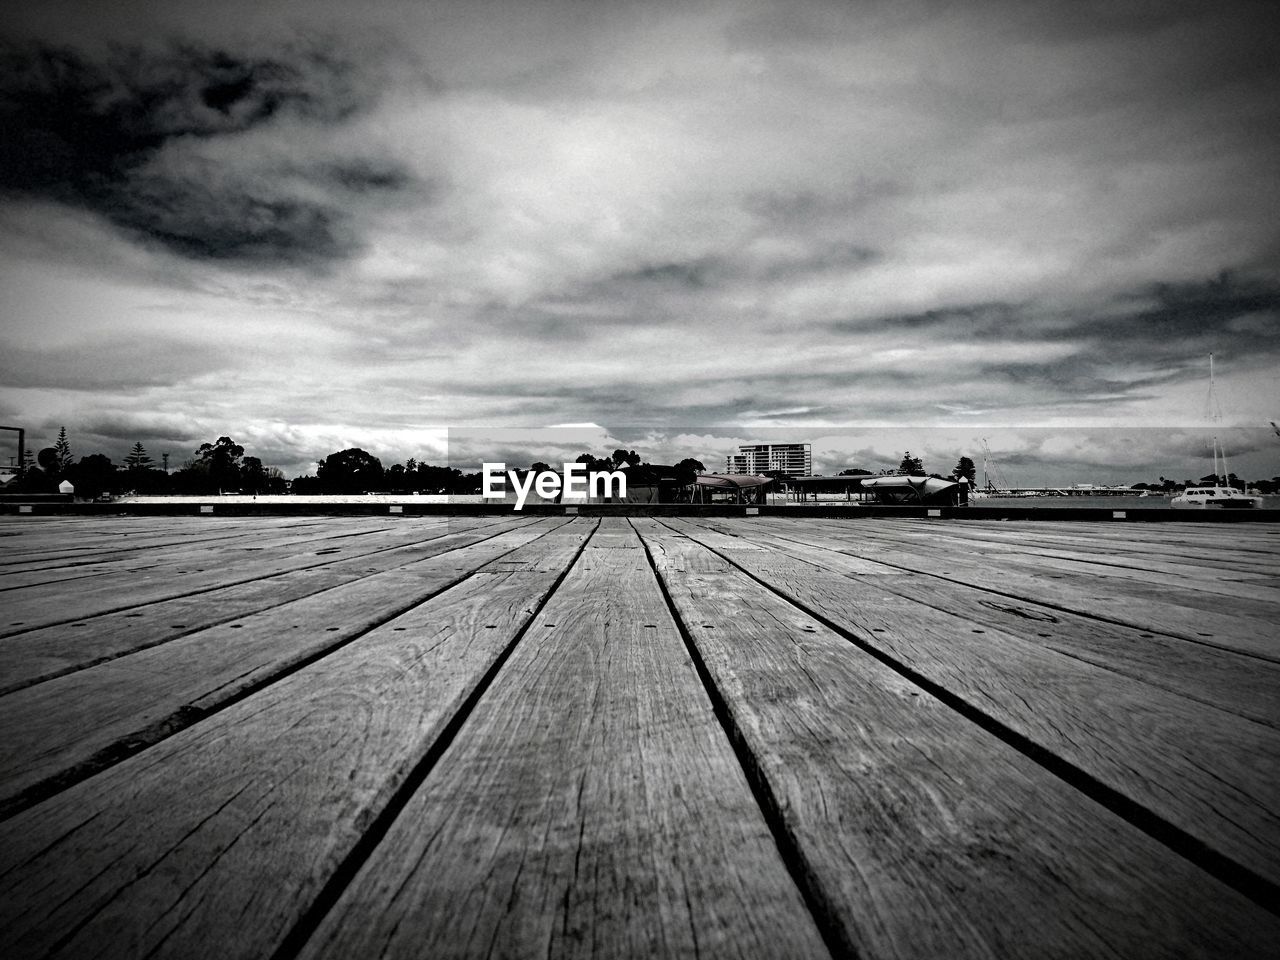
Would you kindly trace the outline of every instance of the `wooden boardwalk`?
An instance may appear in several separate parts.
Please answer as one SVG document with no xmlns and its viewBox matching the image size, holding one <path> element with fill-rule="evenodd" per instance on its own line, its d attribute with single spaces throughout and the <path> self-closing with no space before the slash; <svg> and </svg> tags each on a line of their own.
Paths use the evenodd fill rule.
<svg viewBox="0 0 1280 960">
<path fill-rule="evenodd" d="M 534 517 L 0 518 L 0 956 L 229 958 L 498 957 L 1279 957 L 1280 936 L 1280 526 L 1256 524 L 1138 525 L 877 519 Z"/>
</svg>

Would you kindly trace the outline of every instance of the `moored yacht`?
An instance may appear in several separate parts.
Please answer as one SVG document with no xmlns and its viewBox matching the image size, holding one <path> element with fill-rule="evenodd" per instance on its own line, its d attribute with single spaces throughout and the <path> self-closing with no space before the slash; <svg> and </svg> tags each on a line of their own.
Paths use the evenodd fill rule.
<svg viewBox="0 0 1280 960">
<path fill-rule="evenodd" d="M 1212 438 L 1213 484 L 1189 485 L 1182 493 L 1171 499 L 1170 507 L 1175 508 L 1208 508 L 1245 509 L 1261 507 L 1262 497 L 1248 494 L 1231 486 L 1220 485 L 1229 479 L 1225 449 L 1221 445 L 1216 432 Z M 1209 353 L 1210 378 L 1209 405 L 1216 426 L 1221 418 L 1221 413 L 1217 398 L 1214 371 L 1214 355 Z"/>
<path fill-rule="evenodd" d="M 1214 486 L 1194 486 L 1186 488 L 1183 492 L 1171 500 L 1170 506 L 1174 508 L 1205 508 L 1244 509 L 1261 507 L 1261 497 L 1247 494 L 1231 487 Z"/>
</svg>

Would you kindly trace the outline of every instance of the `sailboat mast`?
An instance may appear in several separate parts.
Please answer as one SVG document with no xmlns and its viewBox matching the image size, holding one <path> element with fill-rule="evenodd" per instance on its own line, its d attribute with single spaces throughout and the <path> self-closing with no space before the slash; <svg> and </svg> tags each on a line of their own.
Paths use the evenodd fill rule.
<svg viewBox="0 0 1280 960">
<path fill-rule="evenodd" d="M 1214 484 L 1218 484 L 1220 476 L 1218 465 L 1218 438 L 1217 434 L 1218 422 L 1215 405 L 1215 392 L 1214 357 L 1212 351 L 1209 355 L 1210 373 L 1209 408 L 1210 419 L 1213 424 L 1212 449 Z"/>
<path fill-rule="evenodd" d="M 1213 450 L 1215 483 L 1220 482 L 1224 486 L 1229 485 L 1229 471 L 1225 449 L 1220 443 L 1218 435 L 1221 417 L 1221 406 L 1217 399 L 1214 366 L 1214 356 L 1211 352 L 1209 356 L 1210 366 L 1210 412 L 1214 425 Z M 1221 473 L 1217 466 L 1221 455 Z"/>
</svg>

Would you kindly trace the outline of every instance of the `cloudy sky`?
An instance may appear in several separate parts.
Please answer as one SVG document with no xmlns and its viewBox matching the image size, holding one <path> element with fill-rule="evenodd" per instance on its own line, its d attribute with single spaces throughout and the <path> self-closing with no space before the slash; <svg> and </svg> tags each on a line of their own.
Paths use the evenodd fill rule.
<svg viewBox="0 0 1280 960">
<path fill-rule="evenodd" d="M 979 460 L 982 437 L 1030 483 L 1207 474 L 1208 353 L 1215 353 L 1218 395 L 1236 469 L 1252 478 L 1280 474 L 1280 295 L 1280 192 L 1276 172 L 1280 82 L 1269 2 L 1036 2 L 541 0 L 101 3 L 21 0 L 0 28 L 0 422 L 26 426 L 41 447 L 65 424 L 76 452 L 122 456 L 136 440 L 178 462 L 224 433 L 292 476 L 334 450 L 359 445 L 390 463 L 411 456 L 438 462 L 634 447 L 656 462 L 693 454 L 712 465 L 738 442 L 786 438 L 813 442 L 818 469 L 882 468 L 908 448 L 945 473 L 960 452 Z"/>
</svg>

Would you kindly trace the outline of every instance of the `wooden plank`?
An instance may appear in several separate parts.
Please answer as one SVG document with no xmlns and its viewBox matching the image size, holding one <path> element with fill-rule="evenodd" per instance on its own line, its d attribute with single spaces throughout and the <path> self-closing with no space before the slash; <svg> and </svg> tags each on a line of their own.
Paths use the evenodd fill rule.
<svg viewBox="0 0 1280 960">
<path fill-rule="evenodd" d="M 689 658 L 635 534 L 621 519 L 602 522 L 602 527 L 464 727 L 306 945 L 301 957 L 658 956 L 819 957 L 827 951 L 784 863 Z"/>
<path fill-rule="evenodd" d="M 252 615 L 0 697 L 0 728 L 14 732 L 0 741 L 0 817 L 7 816 L 174 733 L 296 667 L 336 649 L 480 570 L 504 570 L 504 556 L 531 556 L 514 551 L 567 523 L 567 518 L 545 518 L 482 540 L 474 536 L 450 543 L 448 552 L 375 574 Z M 537 557 L 550 563 L 555 555 Z"/>
<path fill-rule="evenodd" d="M 1243 608 L 1255 616 L 1280 602 L 1280 591 L 1251 579 L 1225 576 L 1221 571 L 1210 568 L 1189 568 L 1176 573 L 1128 562 L 1110 556 L 1092 557 L 1082 554 L 1071 555 L 1068 551 L 1058 550 L 1052 552 L 1008 549 L 997 555 L 984 554 L 984 563 L 997 559 L 1001 562 L 1047 570 L 1059 570 L 1109 578 L 1121 578 L 1143 584 L 1172 588 L 1166 595 L 1177 596 L 1187 593 L 1204 595 L 1207 602 L 1218 607 Z"/>
<path fill-rule="evenodd" d="M 1017 550 L 1033 549 L 1054 554 L 1076 555 L 1084 560 L 1104 556 L 1110 562 L 1135 562 L 1146 568 L 1187 575 L 1255 577 L 1280 574 L 1280 560 L 1274 552 L 1276 545 L 1245 547 L 1247 541 L 1220 530 L 1214 537 L 1182 535 L 1186 526 L 1124 525 L 1119 531 L 1114 523 L 1059 524 L 1049 529 L 1039 522 L 1015 524 L 968 523 L 948 524 L 942 532 L 936 528 L 928 533 L 903 531 L 903 536 L 936 543 L 940 537 L 968 548 L 999 547 Z"/>
<path fill-rule="evenodd" d="M 187 562 L 153 578 L 137 578 L 127 575 L 101 578 L 83 589 L 68 593 L 56 584 L 29 588 L 5 600 L 10 621 L 0 624 L 0 639 L 42 627 L 60 625 L 96 616 L 302 570 L 323 567 L 337 559 L 366 556 L 440 537 L 440 528 L 405 525 L 389 532 L 364 537 L 342 546 L 294 549 L 279 555 L 236 557 L 234 562 L 194 549 L 185 558 Z"/>
<path fill-rule="evenodd" d="M 80 589 L 82 581 L 109 574 L 136 574 L 165 566 L 159 558 L 130 556 L 111 558 L 99 558 L 73 563 L 60 563 L 55 566 L 42 566 L 20 569 L 12 569 L 0 574 L 0 593 L 47 584 L 58 584 L 63 590 L 70 591 Z"/>
<path fill-rule="evenodd" d="M 432 744 L 456 725 L 589 535 L 595 525 L 584 518 L 520 549 L 540 556 L 560 556 L 559 572 L 530 569 L 480 573 L 329 655 L 98 775 L 0 824 L 0 929 L 6 930 L 7 958 L 91 956 L 106 943 L 115 955 L 195 958 L 264 957 L 270 955 L 418 767 L 430 764 Z"/>
<path fill-rule="evenodd" d="M 1218 548 L 1213 550 L 1203 542 L 1185 541 L 1172 526 L 1142 525 L 1141 529 L 1155 531 L 1142 538 L 1117 539 L 1115 523 L 1095 521 L 1074 524 L 1070 536 L 1046 531 L 1040 522 L 1003 522 L 996 524 L 944 521 L 877 521 L 861 532 L 876 537 L 933 548 L 984 558 L 1027 555 L 1102 564 L 1136 577 L 1149 577 L 1152 582 L 1176 582 L 1189 578 L 1230 593 L 1233 582 L 1246 583 L 1253 577 L 1277 573 L 1277 556 L 1268 552 L 1252 552 L 1241 557 L 1238 567 L 1225 562 L 1233 558 L 1222 539 L 1217 540 Z M 840 533 L 847 536 L 853 532 L 847 523 L 840 526 Z M 837 528 L 827 523 L 824 529 L 836 536 Z M 1246 589 L 1239 592 L 1242 597 L 1254 595 Z M 1125 531 L 1138 529 L 1127 525 Z"/>
<path fill-rule="evenodd" d="M 376 533 L 396 532 L 396 520 L 360 518 L 356 525 L 346 520 L 305 526 L 253 523 L 252 538 L 246 537 L 245 522 L 212 536 L 197 526 L 180 527 L 155 535 L 122 532 L 115 535 L 91 535 L 92 531 L 115 526 L 105 522 L 83 529 L 73 537 L 66 532 L 55 550 L 25 557 L 10 552 L 0 555 L 0 591 L 88 578 L 106 573 L 136 573 L 191 562 L 210 562 L 220 558 L 231 564 L 240 561 L 246 552 L 278 552 L 287 547 L 309 544 L 331 546 L 336 542 Z M 443 519 L 433 519 L 421 527 L 445 525 Z M 96 542 L 96 546 L 84 546 L 89 538 Z"/>
<path fill-rule="evenodd" d="M 364 554 L 344 555 L 306 568 L 290 570 L 256 580 L 164 600 L 147 601 L 133 607 L 118 597 L 116 611 L 19 633 L 0 641 L 0 695 L 166 642 L 347 583 L 499 535 L 506 531 L 535 521 L 530 517 L 507 518 L 491 521 L 467 521 L 454 525 L 453 532 L 424 532 L 421 540 Z"/>
<path fill-rule="evenodd" d="M 351 554 L 364 553 L 421 538 L 424 528 L 399 524 L 371 531 L 360 537 L 342 537 L 340 542 L 328 542 L 313 535 L 303 538 L 278 534 L 257 536 L 255 523 L 247 530 L 242 521 L 240 536 L 212 544 L 195 543 L 174 545 L 164 551 L 164 562 L 168 568 L 163 579 L 182 583 L 177 575 L 193 575 L 219 569 L 225 577 L 233 572 L 270 572 L 273 562 L 281 570 L 306 559 L 336 551 Z M 154 563 L 159 557 L 143 554 L 136 558 L 136 564 L 119 573 L 99 578 L 93 583 L 79 585 L 75 591 L 68 591 L 58 583 L 51 583 L 44 587 L 27 587 L 19 598 L 12 598 L 14 612 L 27 613 L 28 608 L 61 600 L 70 600 L 82 606 L 90 604 L 94 598 L 107 597 L 122 590 L 136 590 L 142 582 L 157 578 L 136 576 L 141 569 Z M 252 538 L 245 534 L 254 529 Z"/>
<path fill-rule="evenodd" d="M 803 544 L 761 532 L 752 521 L 722 520 L 713 525 L 700 522 L 697 528 L 705 533 L 696 539 L 719 550 L 734 551 L 741 542 L 764 546 L 818 568 L 861 581 L 869 579 L 885 591 L 920 602 L 961 617 L 975 625 L 997 630 L 1124 676 L 1273 727 L 1280 727 L 1280 664 L 1080 615 L 1027 599 L 1016 600 L 988 590 L 855 557 L 825 547 Z M 725 534 L 719 540 L 713 530 Z"/>
<path fill-rule="evenodd" d="M 1032 575 L 1020 564 L 980 564 L 961 556 L 944 556 L 938 551 L 879 540 L 875 528 L 884 521 L 860 521 L 857 527 L 868 524 L 862 537 L 855 540 L 846 529 L 837 538 L 803 528 L 787 528 L 769 524 L 761 526 L 796 542 L 822 546 L 903 569 L 985 589 L 1016 599 L 1037 602 L 1073 613 L 1210 646 L 1231 650 L 1280 663 L 1280 652 L 1275 641 L 1275 616 L 1253 617 L 1238 615 L 1236 604 L 1210 603 L 1211 613 L 1186 604 L 1196 603 L 1199 596 L 1192 591 L 1175 593 L 1163 588 L 1146 589 L 1141 585 L 1115 578 L 1103 585 L 1096 577 L 1066 572 Z"/>
<path fill-rule="evenodd" d="M 221 519 L 215 523 L 206 518 L 165 517 L 144 523 L 128 518 L 98 517 L 55 521 L 51 528 L 37 536 L 19 534 L 6 541 L 0 555 L 1 566 L 124 553 L 133 553 L 201 542 L 208 543 L 226 542 L 244 538 L 244 523 Z M 261 518 L 261 527 L 255 532 L 261 536 L 288 531 L 302 532 L 317 527 L 319 518 Z"/>
<path fill-rule="evenodd" d="M 81 554 L 101 551 L 163 549 L 169 546 L 181 546 L 197 540 L 220 541 L 244 539 L 246 518 L 166 517 L 141 520 L 136 518 L 103 516 L 82 518 L 74 521 L 75 526 L 66 526 L 73 521 L 60 521 L 38 537 L 19 537 L 7 544 L 4 558 L 36 559 L 45 554 Z M 265 540 L 289 536 L 332 535 L 343 530 L 375 529 L 372 524 L 387 518 L 362 516 L 345 518 L 325 517 L 258 517 L 251 520 L 256 538 Z"/>
<path fill-rule="evenodd" d="M 685 627 L 779 811 L 812 879 L 813 897 L 824 903 L 850 953 L 863 957 L 1142 956 L 1215 957 L 1272 953 L 1280 933 L 1280 920 L 1102 807 L 816 620 L 754 582 L 717 555 L 650 520 L 636 520 Z"/>
<path fill-rule="evenodd" d="M 1215 853 L 1256 886 L 1268 884 L 1280 892 L 1280 816 L 1275 789 L 1280 768 L 1280 732 L 1052 651 L 1005 630 L 977 628 L 964 617 L 885 590 L 877 583 L 842 577 L 774 551 L 741 551 L 723 556 L 801 606 L 857 637 L 863 646 L 953 696 L 976 714 L 990 719 L 1137 806 L 1186 835 L 1188 841 Z M 711 539 L 693 523 L 678 521 L 678 529 L 701 542 Z M 1271 690 L 1273 702 L 1280 700 L 1280 684 Z"/>
</svg>

